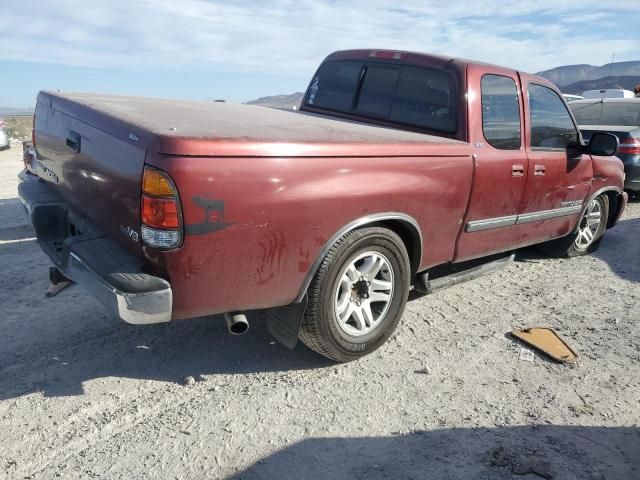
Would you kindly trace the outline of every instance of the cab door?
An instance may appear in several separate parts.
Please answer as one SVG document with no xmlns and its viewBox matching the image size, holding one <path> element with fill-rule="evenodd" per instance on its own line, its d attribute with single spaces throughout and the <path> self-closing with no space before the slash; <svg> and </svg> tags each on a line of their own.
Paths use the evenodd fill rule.
<svg viewBox="0 0 640 480">
<path fill-rule="evenodd" d="M 516 226 L 517 215 L 524 192 L 528 169 L 528 161 L 524 145 L 524 113 L 521 97 L 520 81 L 516 72 L 497 67 L 469 65 L 467 73 L 468 95 L 469 139 L 473 148 L 474 171 L 473 184 L 469 200 L 469 205 L 457 243 L 454 263 L 512 249 L 518 242 Z"/>
<path fill-rule="evenodd" d="M 527 120 L 526 148 L 528 159 L 528 168 L 526 186 L 522 204 L 518 214 L 517 227 L 520 245 L 533 244 L 568 234 L 575 226 L 582 211 L 582 205 L 591 187 L 593 172 L 591 157 L 583 153 L 579 132 L 565 102 L 554 88 L 535 77 L 522 74 L 522 82 L 526 90 L 525 112 Z"/>
</svg>

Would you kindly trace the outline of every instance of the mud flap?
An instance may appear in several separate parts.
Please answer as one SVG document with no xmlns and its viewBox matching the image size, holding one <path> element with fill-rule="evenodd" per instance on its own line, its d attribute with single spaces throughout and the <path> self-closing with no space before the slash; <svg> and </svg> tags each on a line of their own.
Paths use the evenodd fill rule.
<svg viewBox="0 0 640 480">
<path fill-rule="evenodd" d="M 50 267 L 49 274 L 50 284 L 45 294 L 46 297 L 51 297 L 55 296 L 67 287 L 73 284 L 74 282 L 68 278 L 63 275 L 58 269 L 54 267 Z"/>
<path fill-rule="evenodd" d="M 293 349 L 297 346 L 299 332 L 308 301 L 306 294 L 301 302 L 282 307 L 273 308 L 266 311 L 268 330 L 273 337 L 289 349 Z"/>
</svg>

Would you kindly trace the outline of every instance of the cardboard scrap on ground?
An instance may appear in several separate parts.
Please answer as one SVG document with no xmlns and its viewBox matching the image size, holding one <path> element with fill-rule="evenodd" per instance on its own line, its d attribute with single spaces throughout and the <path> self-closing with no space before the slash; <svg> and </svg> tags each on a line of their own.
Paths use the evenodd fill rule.
<svg viewBox="0 0 640 480">
<path fill-rule="evenodd" d="M 545 354 L 556 361 L 563 363 L 575 363 L 578 357 L 576 352 L 551 328 L 529 328 L 525 329 L 516 329 L 512 331 L 512 335 L 528 345 Z"/>
</svg>

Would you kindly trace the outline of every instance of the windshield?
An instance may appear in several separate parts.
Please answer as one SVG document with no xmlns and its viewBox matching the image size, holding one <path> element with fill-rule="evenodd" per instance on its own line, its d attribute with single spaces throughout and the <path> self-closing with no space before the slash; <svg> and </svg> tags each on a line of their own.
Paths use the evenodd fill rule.
<svg viewBox="0 0 640 480">
<path fill-rule="evenodd" d="M 640 102 L 608 102 L 583 103 L 570 103 L 569 105 L 579 125 L 605 125 L 628 126 L 640 126 Z"/>
<path fill-rule="evenodd" d="M 357 61 L 329 61 L 322 65 L 313 79 L 305 96 L 304 102 L 307 106 L 372 118 L 452 134 L 457 132 L 457 99 L 454 79 L 451 74 L 443 70 L 392 64 L 372 63 Z"/>
</svg>

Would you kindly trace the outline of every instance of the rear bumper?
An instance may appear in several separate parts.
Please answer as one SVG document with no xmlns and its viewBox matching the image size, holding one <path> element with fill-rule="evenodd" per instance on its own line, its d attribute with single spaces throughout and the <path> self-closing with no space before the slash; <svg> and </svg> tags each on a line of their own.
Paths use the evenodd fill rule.
<svg viewBox="0 0 640 480">
<path fill-rule="evenodd" d="M 130 324 L 148 324 L 168 322 L 171 318 L 173 297 L 171 286 L 166 280 L 144 273 L 139 260 L 98 230 L 95 226 L 73 212 L 59 195 L 44 182 L 40 181 L 34 176 L 24 173 L 19 176 L 23 179 L 18 190 L 20 199 L 29 215 L 41 247 L 62 274 L 82 286 L 121 319 Z"/>
</svg>

